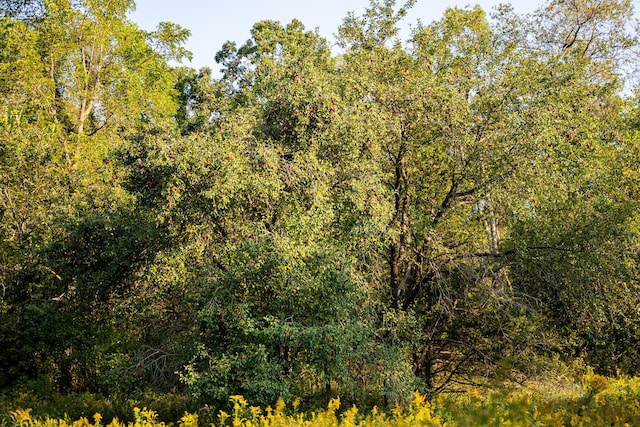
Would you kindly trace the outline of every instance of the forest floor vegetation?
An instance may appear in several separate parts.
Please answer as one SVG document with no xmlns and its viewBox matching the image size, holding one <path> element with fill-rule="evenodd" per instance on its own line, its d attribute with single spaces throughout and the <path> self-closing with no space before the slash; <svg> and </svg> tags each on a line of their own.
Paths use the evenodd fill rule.
<svg viewBox="0 0 640 427">
<path fill-rule="evenodd" d="M 252 406 L 240 395 L 230 397 L 229 406 L 223 409 L 205 407 L 189 412 L 187 401 L 175 394 L 155 395 L 148 394 L 137 398 L 115 400 L 91 394 L 57 395 L 40 396 L 25 392 L 5 393 L 0 401 L 0 427 L 160 427 L 170 426 L 193 427 L 200 425 L 223 426 L 417 426 L 629 426 L 640 425 L 640 378 L 609 378 L 589 372 L 577 383 L 556 383 L 548 381 L 531 381 L 516 387 L 503 387 L 491 389 L 472 388 L 462 392 L 441 394 L 431 399 L 417 391 L 409 406 L 384 409 L 376 407 L 366 410 L 344 404 L 337 396 L 324 408 L 301 411 L 299 398 L 287 405 L 281 398 L 275 405 L 264 408 Z"/>
</svg>

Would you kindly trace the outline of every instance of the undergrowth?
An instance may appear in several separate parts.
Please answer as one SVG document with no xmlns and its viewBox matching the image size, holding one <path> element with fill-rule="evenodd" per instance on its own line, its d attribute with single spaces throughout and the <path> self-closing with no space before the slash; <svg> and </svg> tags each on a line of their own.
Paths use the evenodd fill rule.
<svg viewBox="0 0 640 427">
<path fill-rule="evenodd" d="M 460 394 L 443 394 L 431 400 L 417 392 L 409 407 L 384 411 L 375 407 L 369 411 L 361 411 L 355 406 L 347 407 L 337 398 L 331 400 L 325 409 L 306 412 L 299 411 L 300 400 L 296 400 L 288 406 L 280 399 L 273 407 L 261 408 L 252 406 L 241 396 L 230 396 L 230 409 L 217 411 L 215 417 L 203 416 L 206 412 L 185 412 L 171 421 L 160 421 L 158 412 L 152 409 L 136 407 L 132 409 L 130 421 L 122 421 L 118 416 L 111 418 L 97 412 L 79 417 L 45 415 L 32 409 L 15 407 L 5 412 L 5 417 L 0 420 L 1 427 L 167 427 L 172 426 L 195 427 L 199 425 L 284 427 L 311 426 L 328 427 L 459 426 L 640 426 L 640 378 L 626 378 L 612 379 L 589 373 L 578 388 L 559 387 L 543 383 L 535 383 L 515 389 L 495 391 L 472 389 Z"/>
</svg>

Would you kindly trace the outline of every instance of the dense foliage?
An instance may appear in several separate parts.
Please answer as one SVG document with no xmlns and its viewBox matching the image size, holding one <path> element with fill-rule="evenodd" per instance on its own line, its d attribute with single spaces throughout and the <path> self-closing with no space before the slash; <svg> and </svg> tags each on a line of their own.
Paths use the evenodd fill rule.
<svg viewBox="0 0 640 427">
<path fill-rule="evenodd" d="M 440 20 L 415 26 L 410 41 L 398 40 L 398 28 L 413 0 L 399 8 L 393 0 L 373 1 L 362 15 L 348 14 L 337 32 L 337 47 L 299 23 L 257 22 L 246 44 L 226 43 L 216 57 L 223 74 L 173 65 L 190 55 L 182 46 L 190 32 L 172 23 L 160 23 L 156 32 L 144 32 L 125 17 L 134 5 L 132 0 L 0 1 L 0 388 L 37 387 L 66 392 L 93 392 L 115 396 L 170 391 L 183 394 L 193 406 L 226 404 L 230 395 L 243 395 L 252 404 L 267 405 L 299 396 L 310 407 L 335 397 L 366 407 L 409 403 L 416 389 L 430 395 L 459 384 L 492 384 L 539 375 L 580 357 L 603 375 L 636 375 L 640 370 L 639 192 L 640 112 L 632 78 L 638 44 L 630 0 L 552 0 L 527 16 L 501 5 L 491 16 L 480 8 L 448 9 Z"/>
</svg>

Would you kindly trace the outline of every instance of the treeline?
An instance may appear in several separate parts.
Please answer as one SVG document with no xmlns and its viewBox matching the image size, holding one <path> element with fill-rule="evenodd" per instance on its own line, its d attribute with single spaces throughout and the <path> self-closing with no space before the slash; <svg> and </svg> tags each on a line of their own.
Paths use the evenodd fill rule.
<svg viewBox="0 0 640 427">
<path fill-rule="evenodd" d="M 214 80 L 211 71 L 170 65 L 190 56 L 182 46 L 190 32 L 167 22 L 145 33 L 125 17 L 134 6 L 133 0 L 1 0 L 0 29 L 0 388 L 27 384 L 60 390 L 128 394 L 147 390 L 184 392 L 194 404 L 219 404 L 240 393 L 255 405 L 298 396 L 316 402 L 334 396 L 363 405 L 408 401 L 415 389 L 434 394 L 449 386 L 527 378 L 579 358 L 604 375 L 637 374 L 640 369 L 639 193 L 640 115 L 631 71 L 638 65 L 633 9 L 630 0 L 553 0 L 524 16 L 503 5 L 489 15 L 479 7 L 447 10 L 441 20 L 415 26 L 410 41 L 398 41 L 398 27 L 412 1 L 399 8 L 393 0 L 373 1 L 363 15 L 348 14 L 337 32 L 337 47 L 299 23 L 258 22 L 244 45 L 227 42 L 216 56 L 223 77 Z"/>
</svg>

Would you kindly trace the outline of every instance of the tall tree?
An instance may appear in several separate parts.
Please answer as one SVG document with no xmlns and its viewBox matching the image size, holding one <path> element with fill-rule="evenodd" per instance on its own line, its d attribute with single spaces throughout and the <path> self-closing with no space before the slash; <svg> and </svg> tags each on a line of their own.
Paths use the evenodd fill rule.
<svg viewBox="0 0 640 427">
<path fill-rule="evenodd" d="M 2 52 L 0 56 L 0 118 L 1 152 L 0 231 L 2 235 L 2 305 L 8 315 L 3 323 L 2 360 L 8 363 L 0 381 L 4 384 L 22 376 L 43 375 L 62 388 L 92 387 L 96 361 L 86 340 L 96 332 L 94 323 L 77 320 L 83 315 L 99 321 L 98 309 L 105 297 L 118 288 L 115 277 L 126 272 L 121 268 L 139 258 L 122 259 L 123 253 L 104 254 L 117 246 L 108 236 L 120 209 L 130 209 L 131 199 L 118 184 L 117 172 L 110 160 L 110 152 L 139 126 L 171 127 L 176 105 L 173 98 L 173 73 L 166 61 L 186 55 L 180 46 L 189 33 L 172 24 L 162 24 L 156 32 L 146 33 L 127 20 L 125 15 L 134 5 L 128 1 L 51 1 L 42 2 L 37 19 L 10 14 L 0 20 Z M 86 242 L 95 252 L 70 249 L 72 235 L 75 243 Z M 29 8 L 41 3 L 27 2 Z M 88 265 L 92 275 L 84 274 Z"/>
<path fill-rule="evenodd" d="M 536 292 L 548 286 L 534 278 L 530 288 L 516 288 L 528 280 L 512 272 L 514 256 L 535 252 L 534 259 L 559 257 L 569 263 L 567 252 L 580 251 L 577 247 L 526 237 L 517 227 L 523 209 L 539 221 L 543 217 L 562 228 L 561 209 L 542 213 L 536 200 L 543 194 L 548 201 L 564 198 L 549 185 L 565 182 L 572 188 L 595 184 L 592 173 L 600 166 L 601 184 L 617 182 L 616 141 L 621 141 L 615 116 L 619 110 L 617 74 L 618 55 L 634 43 L 625 31 L 628 4 L 614 2 L 589 11 L 593 47 L 600 44 L 597 52 L 559 49 L 532 50 L 526 21 L 515 19 L 507 7 L 498 12 L 502 21 L 492 26 L 481 9 L 449 9 L 441 20 L 415 30 L 410 50 L 387 37 L 394 34 L 393 2 L 375 3 L 362 19 L 348 17 L 340 31 L 345 52 L 342 70 L 349 89 L 348 99 L 356 105 L 349 110 L 366 131 L 352 125 L 351 138 L 358 138 L 371 154 L 372 168 L 381 185 L 371 189 L 371 199 L 382 200 L 388 221 L 380 230 L 378 260 L 387 264 L 378 278 L 384 283 L 387 317 L 402 311 L 417 319 L 420 330 L 412 337 L 414 372 L 425 380 L 427 388 L 436 389 L 456 374 L 501 360 L 522 360 L 530 344 L 557 350 L 563 339 L 545 340 L 534 332 L 543 328 L 546 313 L 525 302 L 531 297 L 551 307 L 561 299 L 541 296 Z M 615 196 L 616 188 L 602 188 L 611 204 L 604 211 L 623 222 L 630 220 L 629 200 Z M 554 3 L 531 18 L 540 29 L 558 19 Z M 626 238 L 593 224 L 594 231 L 604 242 L 612 239 L 622 246 Z M 589 211 L 589 199 L 573 199 L 568 203 L 577 211 Z M 580 286 L 577 271 L 574 282 L 562 284 L 566 291 Z M 561 237 L 555 233 L 543 233 L 537 237 Z M 585 301 L 574 295 L 571 300 L 579 305 Z"/>
</svg>

